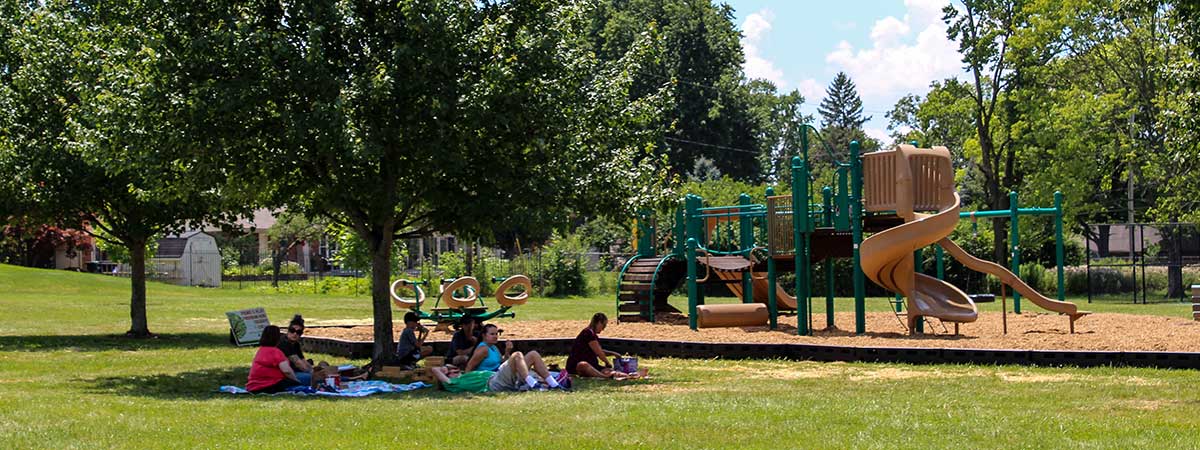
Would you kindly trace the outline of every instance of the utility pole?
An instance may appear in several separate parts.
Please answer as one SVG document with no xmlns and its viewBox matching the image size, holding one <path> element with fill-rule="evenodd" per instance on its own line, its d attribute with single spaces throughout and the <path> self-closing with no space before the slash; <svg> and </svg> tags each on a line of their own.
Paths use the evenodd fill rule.
<svg viewBox="0 0 1200 450">
<path fill-rule="evenodd" d="M 1136 137 L 1134 128 L 1135 124 L 1134 117 L 1137 114 L 1131 114 L 1129 121 L 1129 133 L 1131 146 L 1128 157 L 1127 208 L 1127 213 L 1128 245 L 1131 273 L 1133 274 L 1134 296 L 1134 303 L 1136 303 L 1137 269 L 1136 253 L 1135 252 L 1136 237 L 1134 231 L 1135 210 L 1134 209 L 1134 173 L 1136 166 Z"/>
</svg>

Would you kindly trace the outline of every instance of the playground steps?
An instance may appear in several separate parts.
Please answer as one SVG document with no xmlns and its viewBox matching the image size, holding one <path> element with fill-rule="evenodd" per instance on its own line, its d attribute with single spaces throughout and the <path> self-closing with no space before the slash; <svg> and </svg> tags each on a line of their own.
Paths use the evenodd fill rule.
<svg viewBox="0 0 1200 450">
<path fill-rule="evenodd" d="M 682 260 L 668 256 L 657 256 L 636 259 L 628 266 L 618 282 L 618 322 L 639 322 L 652 321 L 651 308 L 653 304 L 653 315 L 665 313 L 677 313 L 681 312 L 667 302 L 670 293 L 676 289 L 686 274 L 686 265 Z"/>
</svg>

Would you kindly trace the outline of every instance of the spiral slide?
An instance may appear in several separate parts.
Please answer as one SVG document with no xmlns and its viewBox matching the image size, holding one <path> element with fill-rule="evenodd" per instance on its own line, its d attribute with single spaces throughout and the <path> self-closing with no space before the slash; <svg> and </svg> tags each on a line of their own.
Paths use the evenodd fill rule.
<svg viewBox="0 0 1200 450">
<path fill-rule="evenodd" d="M 913 220 L 875 234 L 865 240 L 861 245 L 862 268 L 867 277 L 880 286 L 898 293 L 906 297 L 908 329 L 912 330 L 921 316 L 935 317 L 944 321 L 964 323 L 973 322 L 978 318 L 977 308 L 967 294 L 947 282 L 914 271 L 914 251 L 938 242 L 950 234 L 958 221 L 960 198 L 955 191 L 952 196 L 953 202 L 934 214 L 913 213 Z"/>
<path fill-rule="evenodd" d="M 973 257 L 947 238 L 958 223 L 961 199 L 954 186 L 948 150 L 943 147 L 921 149 L 901 144 L 896 150 L 876 152 L 864 155 L 865 181 L 865 209 L 872 211 L 892 211 L 904 220 L 903 224 L 877 233 L 864 240 L 860 249 L 862 269 L 868 278 L 883 287 L 906 297 L 908 327 L 912 331 L 920 317 L 925 316 L 958 323 L 974 322 L 978 316 L 976 306 L 964 292 L 946 282 L 914 271 L 914 251 L 936 243 L 970 269 L 995 276 L 1041 308 L 1070 316 L 1072 333 L 1075 320 L 1089 313 L 1078 311 L 1075 304 L 1050 299 L 1033 289 L 1011 272 L 999 265 Z M 919 213 L 914 211 L 937 211 L 933 213 Z"/>
</svg>

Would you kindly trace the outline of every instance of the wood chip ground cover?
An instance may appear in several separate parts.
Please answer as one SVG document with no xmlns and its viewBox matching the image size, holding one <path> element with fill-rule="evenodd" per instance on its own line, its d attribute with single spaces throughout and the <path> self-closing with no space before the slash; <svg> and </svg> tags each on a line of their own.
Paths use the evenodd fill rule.
<svg viewBox="0 0 1200 450">
<path fill-rule="evenodd" d="M 765 327 L 746 327 L 691 330 L 678 318 L 660 323 L 617 323 L 613 320 L 600 337 L 676 341 L 739 343 L 796 343 L 870 347 L 913 347 L 1047 350 L 1146 351 L 1200 352 L 1200 322 L 1172 317 L 1112 313 L 1092 314 L 1076 322 L 1076 334 L 1068 334 L 1068 319 L 1061 315 L 1032 312 L 1008 315 L 1008 334 L 1002 334 L 1002 318 L 999 312 L 982 312 L 977 322 L 960 325 L 960 335 L 953 336 L 953 324 L 945 324 L 945 331 L 936 320 L 926 326 L 926 335 L 909 336 L 892 313 L 874 312 L 867 315 L 867 334 L 860 336 L 853 334 L 854 316 L 849 312 L 840 312 L 835 315 L 835 328 L 826 329 L 824 315 L 813 317 L 814 336 L 796 336 L 796 316 L 781 317 L 779 329 L 773 331 Z M 495 322 L 504 330 L 503 339 L 556 338 L 572 338 L 587 324 L 587 320 L 550 320 L 536 321 L 507 319 Z M 360 341 L 372 340 L 371 326 L 363 325 L 350 328 L 310 328 L 308 335 Z M 434 332 L 430 341 L 449 340 L 450 333 Z M 397 324 L 397 338 L 403 325 Z"/>
</svg>

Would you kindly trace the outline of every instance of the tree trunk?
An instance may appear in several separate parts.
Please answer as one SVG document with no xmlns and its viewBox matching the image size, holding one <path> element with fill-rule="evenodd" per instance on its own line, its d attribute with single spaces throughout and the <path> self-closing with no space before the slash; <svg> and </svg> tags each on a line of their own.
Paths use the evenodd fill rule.
<svg viewBox="0 0 1200 450">
<path fill-rule="evenodd" d="M 389 289 L 390 281 L 392 242 L 392 231 L 389 226 L 383 231 L 371 232 L 369 236 L 364 236 L 368 243 L 371 254 L 371 291 L 373 311 L 374 339 L 372 358 L 375 367 L 395 361 L 393 334 L 393 322 Z"/>
<path fill-rule="evenodd" d="M 125 334 L 130 337 L 141 338 L 153 336 L 148 329 L 148 324 L 146 308 L 146 280 L 145 261 L 146 241 L 142 239 L 128 241 L 131 260 L 131 308 L 130 312 L 131 322 L 131 329 Z"/>
<path fill-rule="evenodd" d="M 1166 247 L 1168 258 L 1168 286 L 1167 299 L 1185 297 L 1185 288 L 1183 282 L 1183 274 L 1182 247 L 1183 231 L 1179 225 L 1168 225 L 1159 230 L 1160 233 L 1162 246 Z M 1174 222 L 1175 218 L 1170 218 Z"/>
<path fill-rule="evenodd" d="M 1104 258 L 1109 257 L 1110 247 L 1110 238 L 1111 234 L 1110 229 L 1110 225 L 1104 224 L 1097 227 L 1098 231 L 1095 239 L 1096 247 L 1096 252 L 1099 257 Z"/>
<path fill-rule="evenodd" d="M 278 288 L 282 262 L 286 255 L 287 249 L 280 241 L 277 245 L 277 251 L 273 252 L 272 261 L 272 287 Z"/>
</svg>

